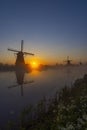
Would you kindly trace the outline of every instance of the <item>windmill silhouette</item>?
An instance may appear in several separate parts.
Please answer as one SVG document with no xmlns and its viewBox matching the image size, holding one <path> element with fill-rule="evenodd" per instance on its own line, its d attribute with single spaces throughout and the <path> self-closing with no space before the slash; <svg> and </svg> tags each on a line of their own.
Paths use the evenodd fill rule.
<svg viewBox="0 0 87 130">
<path fill-rule="evenodd" d="M 67 56 L 67 60 L 63 62 L 66 62 L 66 65 L 69 65 L 67 66 L 71 65 L 71 61 L 73 61 L 69 59 L 69 56 Z"/>
<path fill-rule="evenodd" d="M 80 58 L 79 66 L 80 65 L 82 65 L 83 64 Z"/>
<path fill-rule="evenodd" d="M 12 51 L 16 53 L 17 55 L 16 62 L 15 63 L 16 67 L 20 67 L 18 68 L 22 67 L 25 67 L 26 66 L 25 63 L 24 59 L 24 55 L 32 55 L 33 57 L 34 54 L 26 52 L 23 51 L 23 40 L 21 40 L 21 50 L 20 51 L 15 49 L 8 48 L 9 51 Z"/>
</svg>

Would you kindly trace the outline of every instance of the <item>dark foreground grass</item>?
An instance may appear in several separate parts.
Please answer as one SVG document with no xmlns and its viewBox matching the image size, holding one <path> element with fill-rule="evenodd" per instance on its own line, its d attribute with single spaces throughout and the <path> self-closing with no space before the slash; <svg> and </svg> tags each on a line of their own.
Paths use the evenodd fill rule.
<svg viewBox="0 0 87 130">
<path fill-rule="evenodd" d="M 24 109 L 21 114 L 20 117 L 20 122 L 18 126 L 15 125 L 17 124 L 9 124 L 9 128 L 7 129 L 16 130 L 87 130 L 87 75 L 86 75 L 81 79 L 76 80 L 74 84 L 70 87 L 72 88 L 66 86 L 62 89 L 60 93 L 57 92 L 54 97 L 47 100 L 44 98 L 38 103 L 37 107 L 30 106 Z"/>
</svg>

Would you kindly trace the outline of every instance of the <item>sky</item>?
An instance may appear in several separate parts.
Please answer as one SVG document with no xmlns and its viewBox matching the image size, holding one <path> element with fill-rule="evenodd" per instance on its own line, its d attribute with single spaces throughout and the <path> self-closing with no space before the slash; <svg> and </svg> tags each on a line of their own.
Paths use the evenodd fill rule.
<svg viewBox="0 0 87 130">
<path fill-rule="evenodd" d="M 28 63 L 32 60 L 37 60 L 42 63 L 47 64 L 63 63 L 66 59 L 68 55 L 73 61 L 74 62 L 79 62 L 80 60 L 83 62 L 87 62 L 87 0 L 0 0 L 0 62 L 6 63 L 10 63 L 14 64 L 15 63 L 16 55 L 12 52 L 8 51 L 7 48 L 11 48 L 15 49 L 20 50 L 21 40 L 24 40 L 24 51 L 33 53 L 36 55 L 34 56 L 25 56 L 25 60 L 27 64 Z"/>
</svg>

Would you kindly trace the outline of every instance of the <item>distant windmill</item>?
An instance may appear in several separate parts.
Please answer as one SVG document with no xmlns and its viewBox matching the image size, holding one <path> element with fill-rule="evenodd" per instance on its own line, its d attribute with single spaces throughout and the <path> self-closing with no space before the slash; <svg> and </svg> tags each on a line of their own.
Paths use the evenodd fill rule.
<svg viewBox="0 0 87 130">
<path fill-rule="evenodd" d="M 82 62 L 80 58 L 79 66 L 80 65 L 82 65 Z"/>
<path fill-rule="evenodd" d="M 16 52 L 17 56 L 15 66 L 16 64 L 16 67 L 24 66 L 23 67 L 25 66 L 24 55 L 32 55 L 33 57 L 34 54 L 26 52 L 23 52 L 23 40 L 21 40 L 21 50 L 20 51 L 18 50 L 8 48 L 9 52 L 10 51 Z"/>
<path fill-rule="evenodd" d="M 67 56 L 67 60 L 63 62 L 66 62 L 68 64 L 66 65 L 71 65 L 71 61 L 73 61 L 69 59 L 69 56 Z"/>
</svg>

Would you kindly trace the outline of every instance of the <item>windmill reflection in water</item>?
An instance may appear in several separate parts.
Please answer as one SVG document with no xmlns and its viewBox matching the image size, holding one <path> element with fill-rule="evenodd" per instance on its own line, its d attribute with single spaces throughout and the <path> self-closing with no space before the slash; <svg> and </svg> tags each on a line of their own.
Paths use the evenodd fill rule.
<svg viewBox="0 0 87 130">
<path fill-rule="evenodd" d="M 21 93 L 21 96 L 24 96 L 23 89 L 24 86 L 22 85 L 26 84 L 30 84 L 34 82 L 33 80 L 28 81 L 24 81 L 25 71 L 16 70 L 15 72 L 17 83 L 17 84 L 7 87 L 10 88 L 8 89 L 20 86 L 21 90 L 20 89 Z"/>
</svg>

